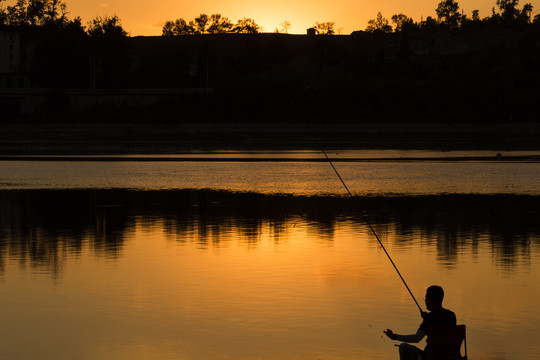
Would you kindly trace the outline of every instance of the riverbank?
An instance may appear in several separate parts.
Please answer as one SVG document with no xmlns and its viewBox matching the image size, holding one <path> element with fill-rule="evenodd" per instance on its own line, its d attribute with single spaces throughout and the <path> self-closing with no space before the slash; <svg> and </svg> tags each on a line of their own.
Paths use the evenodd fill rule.
<svg viewBox="0 0 540 360">
<path fill-rule="evenodd" d="M 237 124 L 190 123 L 177 125 L 155 124 L 89 125 L 42 125 L 34 124 L 0 126 L 0 155 L 126 155 L 149 154 L 179 154 L 192 152 L 236 150 L 242 151 L 259 150 L 307 150 L 323 148 L 328 150 L 335 149 L 369 149 L 438 150 L 442 151 L 463 150 L 488 150 L 497 151 L 540 150 L 540 124 L 503 124 L 499 125 L 459 124 L 397 124 L 393 123 L 375 124 L 352 124 L 344 123 L 327 125 L 302 123 L 276 124 L 263 123 Z"/>
</svg>

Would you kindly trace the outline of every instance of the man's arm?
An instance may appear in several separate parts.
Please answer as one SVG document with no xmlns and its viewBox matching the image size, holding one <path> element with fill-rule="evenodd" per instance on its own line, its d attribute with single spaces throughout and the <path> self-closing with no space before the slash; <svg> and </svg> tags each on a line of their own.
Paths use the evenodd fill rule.
<svg viewBox="0 0 540 360">
<path fill-rule="evenodd" d="M 424 330 L 420 329 L 419 328 L 416 334 L 407 335 L 403 335 L 395 334 L 389 329 L 383 332 L 391 339 L 403 342 L 412 343 L 417 343 L 421 341 L 424 337 L 426 334 Z"/>
</svg>

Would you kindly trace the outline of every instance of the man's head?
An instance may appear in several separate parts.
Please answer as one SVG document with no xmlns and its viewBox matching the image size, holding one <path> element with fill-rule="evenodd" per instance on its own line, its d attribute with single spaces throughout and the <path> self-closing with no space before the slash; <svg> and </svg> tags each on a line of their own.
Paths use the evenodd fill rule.
<svg viewBox="0 0 540 360">
<path fill-rule="evenodd" d="M 431 285 L 426 291 L 426 295 L 425 300 L 427 309 L 431 311 L 438 308 L 442 307 L 442 303 L 444 295 L 444 291 L 443 291 L 442 287 L 441 287 L 437 285 Z"/>
</svg>

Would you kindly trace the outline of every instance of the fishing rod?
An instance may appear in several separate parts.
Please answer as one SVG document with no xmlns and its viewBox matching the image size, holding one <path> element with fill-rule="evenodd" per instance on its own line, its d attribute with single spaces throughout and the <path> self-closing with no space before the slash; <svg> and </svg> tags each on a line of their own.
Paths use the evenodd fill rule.
<svg viewBox="0 0 540 360">
<path fill-rule="evenodd" d="M 422 309 L 416 299 L 406 282 L 402 275 L 384 246 L 376 232 L 372 226 L 366 214 L 363 213 L 365 222 L 366 222 L 369 228 L 375 237 L 382 248 L 405 286 L 421 313 L 422 313 Z M 355 198 L 351 192 L 331 160 L 322 146 L 315 137 L 315 140 L 319 146 L 322 152 L 334 171 L 344 187 L 351 198 Z"/>
</svg>

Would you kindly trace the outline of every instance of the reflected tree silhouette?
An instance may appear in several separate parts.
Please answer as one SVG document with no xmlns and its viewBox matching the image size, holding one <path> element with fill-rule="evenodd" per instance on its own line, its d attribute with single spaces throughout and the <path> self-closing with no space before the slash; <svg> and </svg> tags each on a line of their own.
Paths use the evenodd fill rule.
<svg viewBox="0 0 540 360">
<path fill-rule="evenodd" d="M 518 257 L 529 256 L 529 241 L 538 241 L 538 234 L 540 229 L 535 218 L 539 216 L 535 205 L 540 199 L 536 197 L 496 195 L 490 196 L 462 195 L 450 195 L 446 196 L 411 198 L 398 198 L 380 202 L 375 211 L 378 215 L 378 222 L 387 217 L 390 222 L 395 224 L 399 242 L 405 245 L 421 239 L 431 246 L 436 246 L 439 260 L 447 264 L 453 264 L 464 248 L 475 253 L 480 243 L 489 244 L 496 260 L 502 266 L 514 266 Z M 384 204 L 391 204 L 396 207 L 396 211 L 389 211 Z"/>
<path fill-rule="evenodd" d="M 4 254 L 11 258 L 15 259 L 23 265 L 27 264 L 35 268 L 45 269 L 56 276 L 61 273 L 63 264 L 68 257 L 77 257 L 81 254 L 84 243 L 89 243 L 96 255 L 115 259 L 120 256 L 126 230 L 134 226 L 128 220 L 125 213 L 121 207 L 96 206 L 95 192 L 85 191 L 1 191 L 0 196 L 0 225 L 2 229 L 0 244 L 0 261 L 4 262 Z"/>
<path fill-rule="evenodd" d="M 270 195 L 204 190 L 153 191 L 103 190 L 26 190 L 8 191 L 0 191 L 0 268 L 3 273 L 7 261 L 12 261 L 59 276 L 67 259 L 79 257 L 86 245 L 95 256 L 116 259 L 122 257 L 126 241 L 137 226 L 149 232 L 156 228 L 163 228 L 169 239 L 179 245 L 195 242 L 203 249 L 211 246 L 226 246 L 224 240 L 231 241 L 230 234 L 239 233 L 238 243 L 250 247 L 257 247 L 267 233 L 277 245 L 299 223 L 307 227 L 307 233 L 329 242 L 333 241 L 338 227 L 345 223 L 366 234 L 366 218 L 384 239 L 392 233 L 397 250 L 413 246 L 435 247 L 438 261 L 443 266 L 455 267 L 460 254 L 465 252 L 477 254 L 480 247 L 489 247 L 496 263 L 503 269 L 510 269 L 522 260 L 530 258 L 530 243 L 540 243 L 540 197 L 528 196 L 511 196 L 447 195 L 443 196 L 346 198 L 334 197 L 297 197 L 290 195 Z"/>
</svg>

